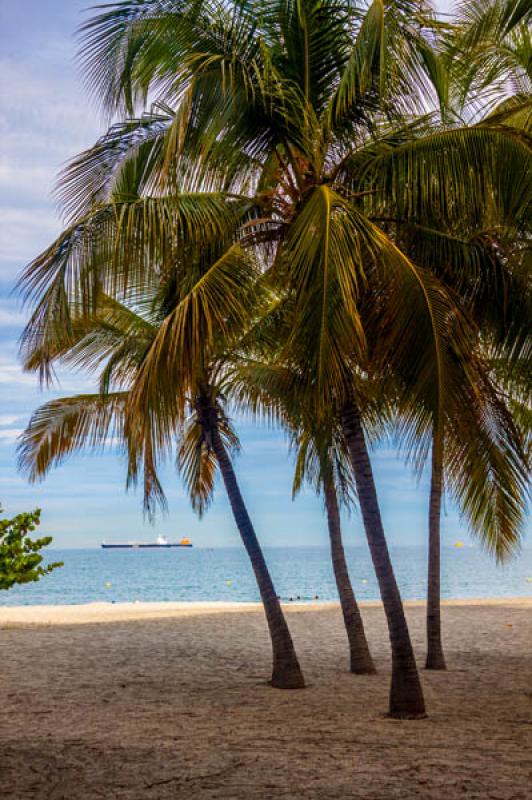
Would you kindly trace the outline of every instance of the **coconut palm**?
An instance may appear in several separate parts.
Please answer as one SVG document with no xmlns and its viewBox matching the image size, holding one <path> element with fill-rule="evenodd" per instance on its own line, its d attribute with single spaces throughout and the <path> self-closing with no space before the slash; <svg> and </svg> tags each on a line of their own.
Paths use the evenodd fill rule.
<svg viewBox="0 0 532 800">
<path fill-rule="evenodd" d="M 478 390 L 458 403 L 459 392 L 455 388 L 451 394 L 434 396 L 431 422 L 432 438 L 427 609 L 427 669 L 445 669 L 440 622 L 440 521 L 444 474 L 446 428 L 453 436 L 460 429 L 463 442 L 477 435 L 486 442 L 492 438 L 485 420 L 495 413 L 492 431 L 497 432 L 495 441 L 482 452 L 498 455 L 491 467 L 479 470 L 470 459 L 454 462 L 455 466 L 469 471 L 469 480 L 462 477 L 454 486 L 452 492 L 474 531 L 498 559 L 503 559 L 518 546 L 522 519 L 523 475 L 526 465 L 518 433 L 492 382 L 485 374 L 494 357 L 511 371 L 513 362 L 525 363 L 530 353 L 529 319 L 532 312 L 528 259 L 528 222 L 513 216 L 502 219 L 488 209 L 472 221 L 433 220 L 430 225 L 419 225 L 409 220 L 395 220 L 388 223 L 395 240 L 414 261 L 430 271 L 447 287 L 468 317 L 474 321 L 481 336 L 480 347 L 485 353 L 482 379 L 477 376 Z M 485 492 L 484 512 L 478 516 L 462 505 L 461 492 L 467 489 L 468 496 L 474 482 L 479 482 L 479 493 Z M 414 426 L 418 444 L 416 465 L 419 470 L 429 452 L 428 444 L 419 426 Z M 482 407 L 485 419 L 472 416 L 471 411 L 480 409 L 478 398 L 487 387 L 488 395 Z M 450 401 L 454 407 L 455 423 L 443 408 Z M 464 386 L 471 381 L 464 373 Z M 469 418 L 465 428 L 459 423 Z M 514 506 L 509 514 L 508 501 Z M 413 441 L 407 437 L 409 448 Z M 480 368 L 477 360 L 475 370 Z"/>
<path fill-rule="evenodd" d="M 39 301 L 27 335 L 39 330 L 44 346 L 38 367 L 47 372 L 46 345 L 58 324 L 68 332 L 73 301 L 90 311 L 101 288 L 115 297 L 133 287 L 140 298 L 161 272 L 181 269 L 198 247 L 213 250 L 212 266 L 164 322 L 140 368 L 131 399 L 131 414 L 143 420 L 166 420 L 170 430 L 183 418 L 186 397 L 200 396 L 204 348 L 242 328 L 248 306 L 240 287 L 251 259 L 263 273 L 261 281 L 292 302 L 291 331 L 283 340 L 281 360 L 303 371 L 302 391 L 318 422 L 332 409 L 342 422 L 362 514 L 388 620 L 393 659 L 390 711 L 395 716 L 423 716 L 424 702 L 406 622 L 385 539 L 361 415 L 366 369 L 403 371 L 413 400 L 426 396 L 439 343 L 454 312 L 453 299 L 438 280 L 414 261 L 395 241 L 390 219 L 436 228 L 440 220 L 474 220 L 489 196 L 491 208 L 503 217 L 526 217 L 531 181 L 526 169 L 526 148 L 505 130 L 460 127 L 433 132 L 426 110 L 433 97 L 423 55 L 433 20 L 424 3 L 404 0 L 361 7 L 351 2 L 304 0 L 254 1 L 235 4 L 144 0 L 112 4 L 83 27 L 82 57 L 89 86 L 110 113 L 135 113 L 154 97 L 152 110 L 113 126 L 95 147 L 80 156 L 62 176 L 60 196 L 69 219 L 68 231 L 26 272 L 25 285 Z M 455 354 L 471 347 L 469 337 L 456 325 Z M 444 380 L 445 361 L 436 358 L 440 385 Z"/>
<path fill-rule="evenodd" d="M 268 353 L 262 329 L 269 318 L 266 314 L 255 327 L 252 339 L 241 343 L 256 353 L 260 341 L 262 361 L 257 361 L 247 355 L 237 366 L 233 381 L 245 407 L 251 407 L 256 415 L 264 408 L 272 419 L 279 421 L 290 436 L 292 445 L 297 454 L 292 491 L 295 498 L 306 481 L 323 497 L 327 519 L 332 565 L 350 651 L 350 670 L 355 674 L 375 674 L 376 670 L 369 648 L 361 615 L 350 578 L 343 543 L 339 499 L 344 507 L 351 508 L 354 500 L 354 487 L 344 443 L 336 421 L 331 419 L 318 428 L 311 417 L 297 402 L 297 374 L 290 375 L 289 371 L 264 360 Z M 275 345 L 275 339 L 268 344 Z"/>
<path fill-rule="evenodd" d="M 350 670 L 355 674 L 376 674 L 376 669 L 368 645 L 361 615 L 350 578 L 343 544 L 340 514 L 339 495 L 346 505 L 352 503 L 352 479 L 347 467 L 348 462 L 340 448 L 331 443 L 331 438 L 318 432 L 311 433 L 312 425 L 305 425 L 295 437 L 298 449 L 293 489 L 294 493 L 298 493 L 306 477 L 318 492 L 322 491 L 327 518 L 332 565 L 350 650 Z"/>
<path fill-rule="evenodd" d="M 446 470 L 446 449 L 454 437 L 456 447 L 463 450 L 467 442 L 476 439 L 484 444 L 473 460 L 465 456 L 451 459 L 455 473 L 450 479 L 451 491 L 474 532 L 499 561 L 505 559 L 519 544 L 525 502 L 527 463 L 523 445 L 526 428 L 522 422 L 516 427 L 509 410 L 511 406 L 497 387 L 491 366 L 494 354 L 511 374 L 516 360 L 522 363 L 530 349 L 529 321 L 532 310 L 529 280 L 514 254 L 501 240 L 501 231 L 490 231 L 490 223 L 468 230 L 464 225 L 458 235 L 447 231 L 443 249 L 434 239 L 421 245 L 431 256 L 418 255 L 418 260 L 434 271 L 460 298 L 462 306 L 475 321 L 481 334 L 479 346 L 484 355 L 477 358 L 473 373 L 475 384 L 469 387 L 470 400 L 466 396 L 457 404 L 458 394 L 438 400 L 438 405 L 447 406 L 450 399 L 455 414 L 435 408 L 432 420 L 431 482 L 429 512 L 429 548 L 426 668 L 440 669 L 445 667 L 441 638 L 439 602 L 439 533 L 442 493 Z M 511 235 L 514 245 L 523 235 L 523 231 L 514 230 Z M 473 491 L 477 491 L 477 500 L 471 505 Z M 465 376 L 464 385 L 470 384 L 470 378 Z M 451 253 L 457 245 L 461 253 Z"/>
<path fill-rule="evenodd" d="M 84 447 L 101 447 L 112 437 L 118 437 L 128 457 L 128 484 L 135 482 L 142 467 L 144 474 L 144 500 L 146 509 L 151 513 L 155 499 L 165 505 L 164 494 L 156 471 L 160 459 L 171 452 L 174 438 L 180 439 L 176 465 L 183 475 L 194 507 L 201 515 L 211 499 L 217 470 L 221 473 L 237 525 L 256 577 L 270 632 L 273 654 L 272 685 L 278 688 L 303 688 L 304 682 L 289 630 L 261 549 L 239 487 L 230 455 L 238 446 L 238 439 L 224 410 L 223 383 L 224 346 L 229 338 L 222 339 L 218 328 L 218 350 L 206 348 L 193 354 L 202 364 L 193 386 L 194 394 L 187 396 L 186 374 L 174 390 L 177 396 L 169 409 L 152 401 L 142 418 L 135 394 L 145 364 L 151 357 L 161 329 L 184 306 L 202 302 L 194 295 L 210 271 L 201 266 L 195 284 L 192 275 L 182 274 L 181 286 L 174 280 L 162 286 L 152 299 L 143 296 L 145 315 L 104 295 L 98 295 L 93 316 L 69 317 L 70 329 L 65 333 L 46 326 L 34 329 L 25 340 L 26 368 L 57 362 L 100 371 L 100 393 L 51 401 L 34 413 L 20 445 L 20 464 L 33 480 L 43 477 L 52 465 L 61 463 L 65 456 Z M 182 321 L 184 330 L 179 348 L 194 347 L 192 319 Z M 253 295 L 247 291 L 247 313 L 252 314 Z M 224 322 L 229 325 L 231 312 L 227 305 L 218 312 L 225 313 Z M 245 277 L 240 273 L 240 290 L 244 287 Z"/>
<path fill-rule="evenodd" d="M 436 413 L 432 407 L 417 408 L 401 417 L 399 436 L 417 470 L 421 470 L 430 448 L 429 548 L 427 602 L 427 645 L 426 668 L 433 669 L 446 669 L 441 632 L 440 609 L 440 530 L 442 497 L 445 488 L 452 496 L 473 534 L 477 535 L 485 548 L 501 561 L 518 548 L 526 512 L 527 460 L 521 426 L 516 425 L 498 386 L 492 382 L 490 366 L 476 357 L 470 361 L 462 382 L 455 382 L 453 392 L 442 397 Z"/>
<path fill-rule="evenodd" d="M 529 221 L 514 213 L 501 217 L 487 202 L 476 218 L 455 220 L 449 215 L 431 220 L 430 225 L 418 225 L 409 220 L 390 220 L 394 237 L 416 262 L 435 273 L 450 289 L 478 326 L 486 353 L 483 377 L 478 388 L 490 386 L 483 407 L 486 418 L 495 413 L 492 430 L 498 433 L 488 452 L 498 453 L 489 474 L 473 473 L 460 481 L 461 490 L 452 492 L 462 508 L 460 493 L 470 482 L 481 481 L 480 490 L 485 492 L 484 513 L 470 516 L 471 507 L 462 509 L 473 531 L 481 536 L 483 544 L 501 560 L 518 545 L 522 518 L 523 474 L 527 467 L 518 433 L 491 378 L 486 378 L 485 371 L 495 356 L 500 372 L 502 363 L 512 372 L 512 363 L 526 361 L 530 353 L 529 321 L 532 311 L 529 274 Z M 458 11 L 458 26 L 450 29 L 438 48 L 426 46 L 423 54 L 438 100 L 440 124 L 453 124 L 465 117 L 474 120 L 477 127 L 488 129 L 504 126 L 507 132 L 530 149 L 530 35 L 527 23 L 530 17 L 530 6 L 496 0 L 486 3 L 464 3 Z M 445 669 L 440 620 L 440 523 L 445 454 L 444 414 L 434 409 L 432 424 L 431 484 L 429 508 L 429 553 L 427 607 L 427 668 Z M 479 419 L 473 417 L 463 436 L 479 435 Z M 470 469 L 472 464 L 466 459 L 454 465 Z M 521 415 L 521 428 L 526 439 L 526 416 Z M 481 423 L 480 438 L 491 434 Z M 421 437 L 420 447 L 428 454 Z"/>
<path fill-rule="evenodd" d="M 484 453 L 494 456 L 493 463 L 480 469 L 481 457 L 475 462 L 467 458 L 453 460 L 454 468 L 469 470 L 467 477 L 462 476 L 453 486 L 452 492 L 471 527 L 497 559 L 502 560 L 518 546 L 522 521 L 526 462 L 520 435 L 490 374 L 493 357 L 511 372 L 513 362 L 524 363 L 530 352 L 529 318 L 532 312 L 529 271 L 526 265 L 526 226 L 499 224 L 488 214 L 471 225 L 462 220 L 460 225 L 440 227 L 437 222 L 430 227 L 398 222 L 393 226 L 394 238 L 415 262 L 430 270 L 446 285 L 467 315 L 474 320 L 481 337 L 478 345 L 485 355 L 475 359 L 474 370 L 476 389 L 471 383 L 471 376 L 465 372 L 462 386 L 469 386 L 470 398 L 462 397 L 455 387 L 450 395 L 434 395 L 431 417 L 431 482 L 429 508 L 429 548 L 427 610 L 427 668 L 444 669 L 445 663 L 441 638 L 440 609 L 440 519 L 445 470 L 445 442 L 460 433 L 462 444 L 476 437 L 484 441 Z M 422 431 L 423 425 L 415 424 L 413 438 L 417 443 L 416 469 L 420 469 L 429 453 L 428 442 Z M 483 512 L 471 514 L 470 493 L 477 482 L 479 497 L 484 492 Z M 407 449 L 413 446 L 413 439 L 407 436 Z M 465 498 L 459 497 L 462 491 L 468 491 Z M 526 434 L 526 426 L 518 426 Z"/>
</svg>

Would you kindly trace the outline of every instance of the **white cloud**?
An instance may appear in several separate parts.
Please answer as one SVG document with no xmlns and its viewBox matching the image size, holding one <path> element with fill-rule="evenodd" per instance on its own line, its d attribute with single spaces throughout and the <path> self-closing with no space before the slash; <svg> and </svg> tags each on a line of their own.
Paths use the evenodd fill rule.
<svg viewBox="0 0 532 800">
<path fill-rule="evenodd" d="M 23 418 L 18 415 L 0 414 L 0 427 L 8 426 L 13 424 Z"/>
<path fill-rule="evenodd" d="M 86 392 L 98 391 L 95 379 L 83 374 L 57 370 L 55 383 L 47 389 L 41 391 L 37 374 L 24 372 L 14 356 L 12 359 L 0 359 L 0 384 L 13 389 L 25 389 L 21 397 L 32 405 L 45 403 L 54 397 Z M 28 387 L 34 390 L 34 397 L 27 391 Z M 12 409 L 10 405 L 8 412 Z"/>
<path fill-rule="evenodd" d="M 23 372 L 21 368 L 16 362 L 0 360 L 0 384 L 6 384 L 12 386 L 36 386 L 36 376 Z"/>
<path fill-rule="evenodd" d="M 45 37 L 39 40 L 37 52 L 31 49 L 17 52 L 17 57 L 5 54 L 0 60 L 3 91 L 0 112 L 0 138 L 2 145 L 0 164 L 0 195 L 2 199 L 0 238 L 0 278 L 10 283 L 22 268 L 54 240 L 62 227 L 52 196 L 52 191 L 59 171 L 69 159 L 96 140 L 102 129 L 98 116 L 91 109 L 72 64 L 75 47 L 71 36 L 57 35 L 49 40 Z"/>
<path fill-rule="evenodd" d="M 4 327 L 20 325 L 25 324 L 26 316 L 20 312 L 15 311 L 8 309 L 0 307 L 0 327 Z"/>
<path fill-rule="evenodd" d="M 59 230 L 59 223 L 55 212 L 32 208 L 26 208 L 0 207 L 0 214 L 2 218 L 2 228 L 0 234 L 0 261 L 16 263 L 15 270 L 6 264 L 2 269 L 2 278 L 13 277 L 28 262 L 53 241 Z"/>
<path fill-rule="evenodd" d="M 8 152 L 26 150 L 26 155 L 35 156 L 33 151 L 27 152 L 28 141 L 32 142 L 38 152 L 47 153 L 46 163 L 55 162 L 56 169 L 68 154 L 73 155 L 95 137 L 101 127 L 94 111 L 88 104 L 86 94 L 75 71 L 69 68 L 68 59 L 64 54 L 58 54 L 56 63 L 47 66 L 46 74 L 40 76 L 35 69 L 35 63 L 25 63 L 19 59 L 1 58 L 0 65 L 4 85 L 9 87 L 9 92 L 4 93 L 2 127 L 9 136 L 6 143 Z"/>
<path fill-rule="evenodd" d="M 24 428 L 7 428 L 3 429 L 0 429 L 0 443 L 6 443 L 10 444 L 15 443 L 23 432 Z"/>
<path fill-rule="evenodd" d="M 55 181 L 55 170 L 49 167 L 41 166 L 28 166 L 28 165 L 3 162 L 0 166 L 0 188 L 4 197 L 7 191 L 26 200 L 35 200 L 39 203 L 48 200 Z"/>
</svg>

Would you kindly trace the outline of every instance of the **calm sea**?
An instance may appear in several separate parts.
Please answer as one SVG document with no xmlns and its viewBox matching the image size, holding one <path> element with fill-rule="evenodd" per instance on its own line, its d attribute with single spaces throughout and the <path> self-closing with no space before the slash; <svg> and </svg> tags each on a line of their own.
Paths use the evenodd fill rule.
<svg viewBox="0 0 532 800">
<path fill-rule="evenodd" d="M 37 583 L 18 586 L 0 593 L 0 605 L 55 604 L 76 604 L 97 601 L 254 601 L 259 599 L 254 577 L 244 550 L 237 548 L 197 548 L 163 550 L 48 550 L 48 560 L 64 560 L 64 566 Z M 528 549 L 503 566 L 497 566 L 493 560 L 479 550 L 466 547 L 461 549 L 444 548 L 442 555 L 442 597 L 447 598 L 532 596 L 532 550 Z M 265 552 L 278 594 L 284 599 L 319 600 L 336 600 L 337 596 L 328 550 L 323 547 L 303 548 L 266 548 Z M 426 591 L 426 550 L 421 547 L 394 547 L 391 552 L 402 595 L 406 599 L 423 599 Z M 346 549 L 355 592 L 359 600 L 376 600 L 379 594 L 368 552 L 364 547 Z"/>
</svg>

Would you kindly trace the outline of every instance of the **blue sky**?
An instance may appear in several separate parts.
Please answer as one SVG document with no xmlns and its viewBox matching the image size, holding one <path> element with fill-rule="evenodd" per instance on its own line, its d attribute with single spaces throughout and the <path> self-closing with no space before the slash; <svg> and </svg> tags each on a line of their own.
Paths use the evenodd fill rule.
<svg viewBox="0 0 532 800">
<path fill-rule="evenodd" d="M 40 392 L 35 377 L 23 374 L 17 362 L 17 342 L 26 315 L 12 289 L 19 270 L 51 241 L 60 230 L 60 222 L 50 195 L 58 169 L 73 155 L 93 142 L 104 126 L 87 100 L 73 62 L 75 47 L 73 32 L 83 18 L 84 0 L 26 0 L 22 3 L 0 0 L 0 27 L 2 31 L 0 134 L 3 140 L 0 167 L 0 212 L 2 221 L 0 251 L 0 501 L 8 514 L 38 506 L 43 508 L 42 532 L 53 535 L 56 547 L 80 547 L 96 545 L 104 538 L 152 537 L 153 531 L 143 520 L 140 495 L 124 492 L 124 464 L 116 454 L 78 456 L 52 472 L 44 483 L 32 487 L 17 473 L 15 455 L 16 441 L 32 410 L 48 398 L 91 389 L 86 377 L 73 374 L 61 375 L 61 385 L 53 392 Z M 292 462 L 282 434 L 246 421 L 239 426 L 244 449 L 235 466 L 261 541 L 269 545 L 327 544 L 327 534 L 320 501 L 307 491 L 293 504 L 290 493 Z M 373 457 L 387 534 L 392 543 L 414 544 L 423 542 L 426 534 L 427 479 L 424 475 L 419 486 L 390 449 L 379 449 Z M 189 535 L 197 545 L 216 546 L 240 544 L 222 487 L 217 492 L 214 504 L 202 522 L 195 517 L 171 465 L 163 473 L 170 509 L 169 517 L 158 517 L 154 530 L 173 536 Z M 443 525 L 444 543 L 468 538 L 452 506 L 448 505 Z M 363 543 L 360 516 L 356 512 L 344 525 L 347 543 Z"/>
</svg>

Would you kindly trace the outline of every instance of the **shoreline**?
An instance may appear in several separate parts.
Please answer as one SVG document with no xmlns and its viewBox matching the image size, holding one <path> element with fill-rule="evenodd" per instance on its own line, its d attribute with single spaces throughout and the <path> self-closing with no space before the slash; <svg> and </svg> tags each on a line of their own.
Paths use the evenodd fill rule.
<svg viewBox="0 0 532 800">
<path fill-rule="evenodd" d="M 256 613 L 262 611 L 262 604 L 258 602 L 202 601 L 121 602 L 97 601 L 80 604 L 62 605 L 34 605 L 0 606 L 0 630 L 16 627 L 45 627 L 59 625 L 79 625 L 168 618 L 185 618 L 195 616 L 242 613 Z M 510 598 L 471 598 L 442 600 L 441 607 L 519 607 L 532 609 L 532 597 L 512 597 Z M 306 602 L 282 602 L 283 611 L 290 614 L 306 613 L 340 608 L 338 601 L 310 601 Z M 367 601 L 358 603 L 362 609 L 382 608 L 382 601 Z M 424 600 L 404 601 L 405 608 L 422 608 L 427 604 Z"/>
</svg>

